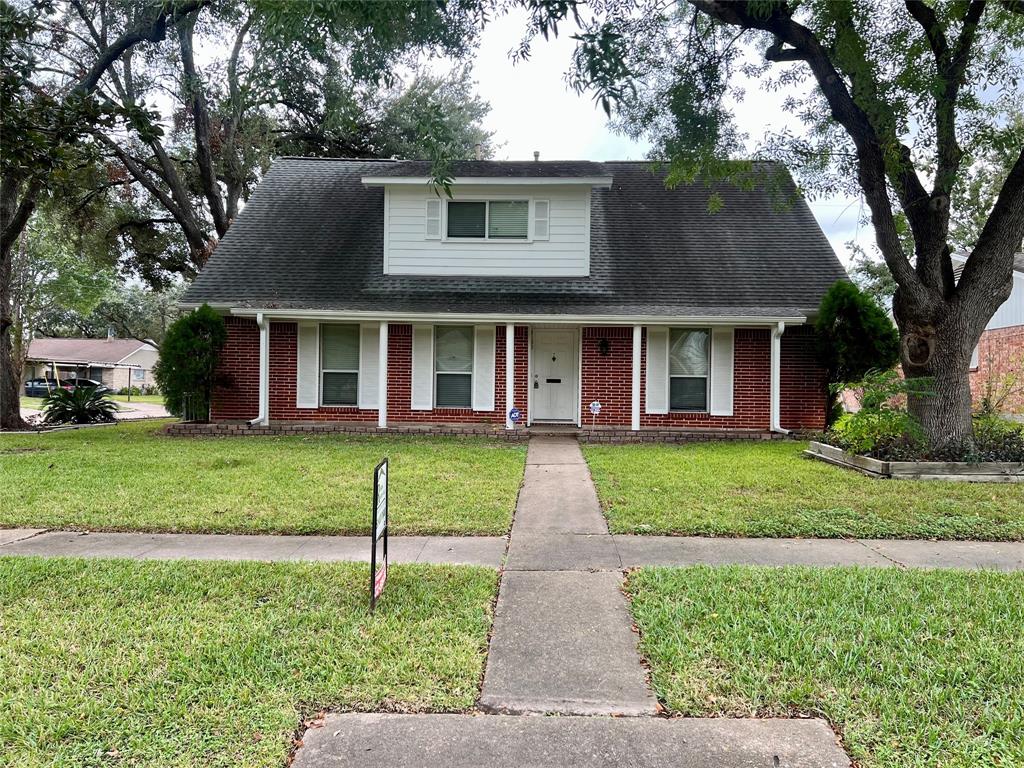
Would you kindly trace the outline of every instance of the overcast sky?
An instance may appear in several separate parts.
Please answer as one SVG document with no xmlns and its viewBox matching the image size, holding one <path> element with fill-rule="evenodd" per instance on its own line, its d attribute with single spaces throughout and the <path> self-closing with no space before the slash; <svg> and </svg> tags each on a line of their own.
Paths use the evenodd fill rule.
<svg viewBox="0 0 1024 768">
<path fill-rule="evenodd" d="M 530 60 L 513 65 L 508 53 L 517 47 L 525 28 L 525 16 L 520 12 L 491 21 L 484 31 L 480 48 L 474 57 L 474 76 L 478 83 L 478 92 L 491 104 L 492 110 L 486 122 L 500 147 L 496 155 L 498 159 L 523 160 L 532 159 L 534 151 L 540 151 L 542 159 L 617 160 L 644 159 L 648 146 L 616 134 L 609 129 L 603 112 L 588 95 L 578 95 L 568 88 L 564 76 L 571 60 L 574 43 L 567 32 L 549 42 L 539 39 L 534 43 Z M 866 247 L 874 243 L 870 226 L 857 226 L 861 203 L 859 199 L 834 198 L 810 203 L 816 218 L 844 263 L 848 261 L 846 243 L 854 239 Z M 747 98 L 736 107 L 740 128 L 750 136 L 761 136 L 769 129 L 787 125 L 799 132 L 799 123 L 781 110 L 782 96 L 755 88 L 747 88 Z"/>
</svg>

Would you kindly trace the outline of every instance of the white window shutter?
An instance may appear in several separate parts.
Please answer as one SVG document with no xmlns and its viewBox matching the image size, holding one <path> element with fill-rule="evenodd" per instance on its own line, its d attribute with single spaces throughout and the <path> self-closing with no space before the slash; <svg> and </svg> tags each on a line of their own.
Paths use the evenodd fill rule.
<svg viewBox="0 0 1024 768">
<path fill-rule="evenodd" d="M 545 240 L 549 239 L 550 225 L 550 204 L 548 200 L 534 200 L 534 217 L 533 240 Z"/>
<path fill-rule="evenodd" d="M 379 352 L 380 333 L 378 323 L 370 325 L 362 325 L 360 329 L 359 385 L 358 400 L 358 408 L 363 409 L 374 409 L 378 407 Z"/>
<path fill-rule="evenodd" d="M 411 410 L 432 410 L 433 406 L 434 343 L 432 326 L 424 326 L 414 325 L 412 330 Z"/>
<path fill-rule="evenodd" d="M 428 239 L 440 239 L 441 235 L 441 200 L 435 197 L 426 199 L 425 218 L 425 237 Z"/>
<path fill-rule="evenodd" d="M 714 416 L 732 416 L 734 396 L 734 328 L 711 328 L 710 394 L 709 413 Z"/>
<path fill-rule="evenodd" d="M 479 325 L 475 327 L 474 346 L 472 409 L 475 411 L 493 411 L 495 407 L 495 357 L 496 331 L 494 325 Z"/>
<path fill-rule="evenodd" d="M 669 412 L 669 370 L 668 366 L 669 346 L 669 329 L 662 327 L 647 327 L 646 366 L 646 413 L 651 414 L 664 414 Z"/>
<path fill-rule="evenodd" d="M 297 363 L 296 408 L 317 408 L 319 404 L 319 327 L 317 323 L 299 323 L 297 330 Z"/>
</svg>

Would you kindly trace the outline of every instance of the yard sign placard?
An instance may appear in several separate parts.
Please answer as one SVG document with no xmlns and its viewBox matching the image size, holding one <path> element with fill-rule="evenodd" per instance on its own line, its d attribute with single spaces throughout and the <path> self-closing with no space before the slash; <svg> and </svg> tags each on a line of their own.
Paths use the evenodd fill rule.
<svg viewBox="0 0 1024 768">
<path fill-rule="evenodd" d="M 370 611 L 374 610 L 376 603 L 383 591 L 387 579 L 388 565 L 388 460 L 386 456 L 374 469 L 374 483 L 371 540 L 370 597 Z M 382 541 L 382 556 L 378 570 L 378 545 Z"/>
</svg>

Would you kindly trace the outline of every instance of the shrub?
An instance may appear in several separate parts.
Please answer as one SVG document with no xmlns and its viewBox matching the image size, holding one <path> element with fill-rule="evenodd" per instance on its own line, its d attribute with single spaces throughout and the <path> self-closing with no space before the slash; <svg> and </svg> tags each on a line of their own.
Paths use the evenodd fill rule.
<svg viewBox="0 0 1024 768">
<path fill-rule="evenodd" d="M 129 387 L 124 387 L 120 388 L 117 394 L 127 396 L 127 395 L 136 396 L 143 394 L 142 390 L 139 387 L 133 386 Z"/>
<path fill-rule="evenodd" d="M 43 424 L 84 424 L 110 422 L 115 421 L 116 405 L 106 394 L 99 392 L 97 387 L 77 387 L 72 390 L 57 388 L 43 400 Z"/>
<path fill-rule="evenodd" d="M 850 452 L 887 460 L 913 459 L 922 453 L 926 442 L 922 428 L 905 409 L 906 395 L 911 389 L 925 395 L 928 383 L 925 379 L 903 380 L 895 370 L 870 371 L 863 379 L 852 386 L 860 390 L 860 410 L 855 413 L 846 414 L 834 423 L 825 438 L 828 442 Z"/>
<path fill-rule="evenodd" d="M 197 309 L 176 319 L 169 328 L 160 349 L 159 359 L 154 369 L 154 377 L 164 397 L 166 407 L 173 415 L 207 419 L 219 354 L 226 340 L 226 329 L 223 319 L 206 304 Z"/>
</svg>

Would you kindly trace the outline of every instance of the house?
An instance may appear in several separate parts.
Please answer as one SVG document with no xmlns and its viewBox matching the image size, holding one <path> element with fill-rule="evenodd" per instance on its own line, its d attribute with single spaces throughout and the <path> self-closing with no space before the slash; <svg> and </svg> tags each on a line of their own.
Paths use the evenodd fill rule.
<svg viewBox="0 0 1024 768">
<path fill-rule="evenodd" d="M 756 166 L 777 188 L 697 183 L 668 188 L 646 162 L 455 162 L 450 197 L 429 186 L 429 162 L 286 158 L 275 163 L 183 299 L 186 308 L 207 303 L 225 315 L 229 337 L 221 359 L 224 385 L 215 391 L 210 414 L 214 422 L 249 421 L 257 425 L 327 422 L 344 425 L 487 424 L 499 429 L 543 425 L 734 434 L 823 428 L 827 392 L 809 321 L 827 287 L 847 275 L 785 170 L 771 165 Z M 720 195 L 721 211 L 709 212 L 710 193 Z"/>
<path fill-rule="evenodd" d="M 1024 414 L 1024 254 L 1018 254 L 1014 261 L 1013 284 L 1011 295 L 997 310 L 986 326 L 972 355 L 970 375 L 972 398 L 976 405 L 984 399 L 993 399 L 996 409 L 1009 413 Z M 958 281 L 966 261 L 966 257 L 954 255 L 954 275 Z"/>
<path fill-rule="evenodd" d="M 152 370 L 158 358 L 158 350 L 152 342 L 109 337 L 104 339 L 74 338 L 36 338 L 31 340 L 24 369 L 24 380 L 36 378 L 62 379 L 78 377 L 95 380 L 115 390 L 126 388 L 130 385 L 135 387 L 154 386 L 154 380 Z"/>
</svg>

